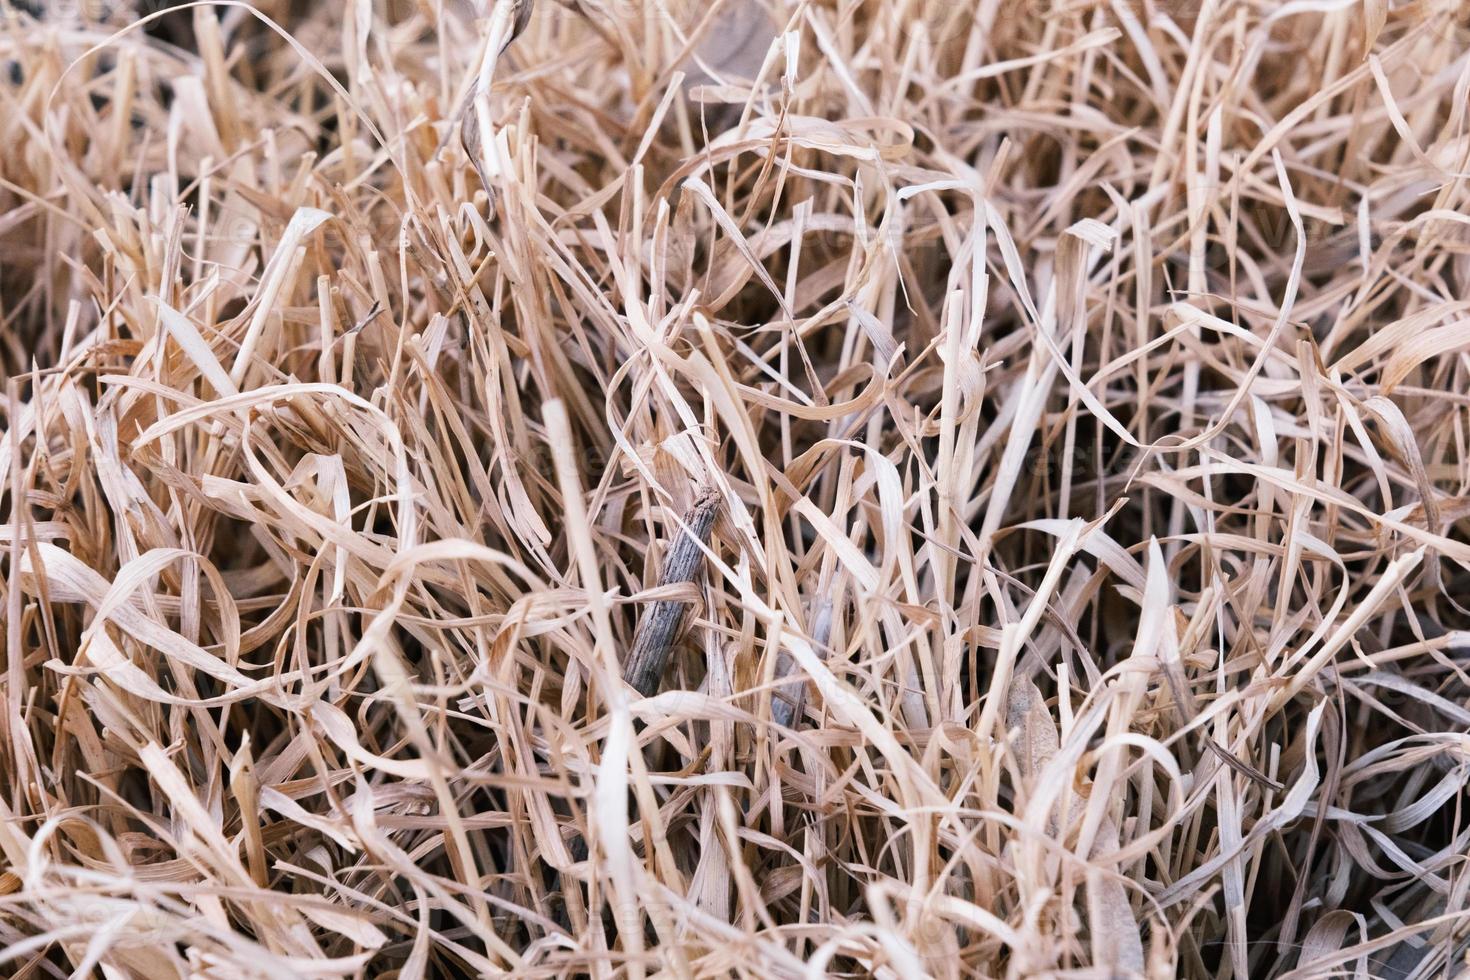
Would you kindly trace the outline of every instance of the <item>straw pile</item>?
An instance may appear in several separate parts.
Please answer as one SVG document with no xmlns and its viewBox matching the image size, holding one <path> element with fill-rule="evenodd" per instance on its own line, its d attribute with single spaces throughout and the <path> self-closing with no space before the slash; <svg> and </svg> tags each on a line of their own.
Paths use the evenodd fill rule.
<svg viewBox="0 0 1470 980">
<path fill-rule="evenodd" d="M 170 9 L 110 0 L 0 1 L 0 633 L 0 973 L 23 978 L 613 976 L 1447 976 L 1466 965 L 1470 626 L 1470 17 L 1459 0 L 974 0 L 678 0 L 221 2 Z"/>
</svg>

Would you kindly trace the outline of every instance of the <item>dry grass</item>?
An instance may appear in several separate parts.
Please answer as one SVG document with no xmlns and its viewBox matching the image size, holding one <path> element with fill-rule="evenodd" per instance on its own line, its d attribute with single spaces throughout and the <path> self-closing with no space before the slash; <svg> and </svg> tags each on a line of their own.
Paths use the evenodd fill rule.
<svg viewBox="0 0 1470 980">
<path fill-rule="evenodd" d="M 0 614 L 0 974 L 17 977 L 676 976 L 1448 976 L 1466 967 L 1470 761 L 1470 15 L 1460 0 L 973 0 L 526 1 L 473 10 L 446 0 L 218 3 L 147 14 L 122 0 L 0 0 Z"/>
</svg>

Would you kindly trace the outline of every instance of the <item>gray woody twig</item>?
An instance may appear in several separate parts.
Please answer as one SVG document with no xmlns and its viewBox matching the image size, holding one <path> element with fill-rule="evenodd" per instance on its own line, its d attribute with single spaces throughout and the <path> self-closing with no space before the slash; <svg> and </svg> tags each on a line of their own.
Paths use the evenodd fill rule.
<svg viewBox="0 0 1470 980">
<path fill-rule="evenodd" d="M 673 647 L 690 604 L 679 600 L 658 600 L 648 607 L 639 623 L 633 645 L 624 666 L 624 680 L 645 697 L 653 696 L 657 691 Z M 694 582 L 704 563 L 703 546 L 707 545 L 720 506 L 720 496 L 713 487 L 705 487 L 682 519 L 687 530 L 681 529 L 665 556 L 658 583 L 659 587 Z"/>
</svg>

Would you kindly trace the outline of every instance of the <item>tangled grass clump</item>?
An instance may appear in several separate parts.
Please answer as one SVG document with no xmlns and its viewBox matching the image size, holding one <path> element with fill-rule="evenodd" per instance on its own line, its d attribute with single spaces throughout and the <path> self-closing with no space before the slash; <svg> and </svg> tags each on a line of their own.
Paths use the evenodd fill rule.
<svg viewBox="0 0 1470 980">
<path fill-rule="evenodd" d="M 1470 739 L 1470 16 L 1459 0 L 1199 0 L 723 0 L 397 0 L 0 3 L 0 973 L 13 977 L 922 976 L 1440 977 L 1467 969 Z"/>
</svg>

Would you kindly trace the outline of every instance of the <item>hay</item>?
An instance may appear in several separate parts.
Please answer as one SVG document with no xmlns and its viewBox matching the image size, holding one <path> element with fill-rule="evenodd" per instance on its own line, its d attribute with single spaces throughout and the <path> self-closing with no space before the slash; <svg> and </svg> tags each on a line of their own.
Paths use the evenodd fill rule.
<svg viewBox="0 0 1470 980">
<path fill-rule="evenodd" d="M 1466 964 L 1470 530 L 1470 19 L 1459 0 L 1126 0 L 501 1 L 220 2 L 171 8 L 107 0 L 0 0 L 0 602 L 5 654 L 0 718 L 0 973 L 14 977 L 681 976 L 1445 976 Z"/>
</svg>

